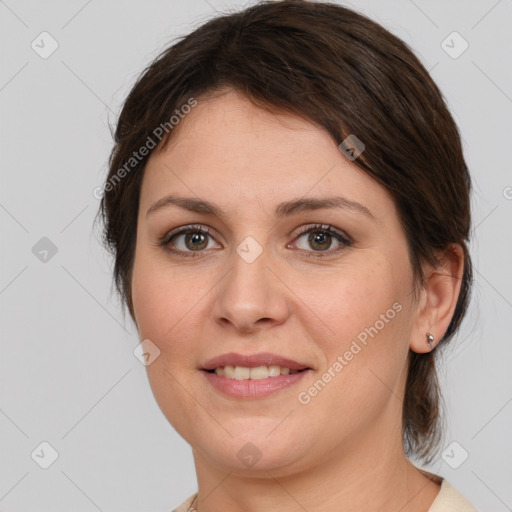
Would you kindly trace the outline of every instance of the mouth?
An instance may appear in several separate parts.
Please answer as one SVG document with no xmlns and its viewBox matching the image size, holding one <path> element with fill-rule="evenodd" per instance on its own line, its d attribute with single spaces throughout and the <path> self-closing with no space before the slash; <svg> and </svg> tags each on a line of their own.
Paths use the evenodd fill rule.
<svg viewBox="0 0 512 512">
<path fill-rule="evenodd" d="M 310 368 L 305 368 L 298 370 L 293 370 L 287 367 L 276 365 L 265 366 L 265 365 L 252 367 L 236 366 L 228 365 L 223 367 L 222 366 L 209 370 L 204 370 L 210 373 L 214 373 L 222 377 L 239 380 L 258 380 L 277 377 L 281 375 L 292 375 L 306 370 Z"/>
<path fill-rule="evenodd" d="M 250 379 L 260 379 L 296 373 L 308 369 L 312 369 L 306 364 L 276 354 L 266 353 L 248 354 L 228 353 L 215 357 L 207 361 L 200 369 L 212 373 L 227 377 L 241 380 Z"/>
<path fill-rule="evenodd" d="M 275 354 L 265 353 L 246 355 L 230 353 L 219 356 L 208 361 L 200 369 L 214 389 L 228 396 L 238 398 L 262 398 L 295 384 L 302 380 L 303 376 L 314 369 L 299 362 Z"/>
</svg>

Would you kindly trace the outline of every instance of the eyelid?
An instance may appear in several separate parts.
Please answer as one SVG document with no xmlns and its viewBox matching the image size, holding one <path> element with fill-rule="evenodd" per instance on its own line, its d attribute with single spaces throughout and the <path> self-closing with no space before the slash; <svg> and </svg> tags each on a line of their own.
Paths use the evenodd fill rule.
<svg viewBox="0 0 512 512">
<path fill-rule="evenodd" d="M 190 231 L 199 231 L 203 232 L 207 234 L 211 237 L 214 238 L 212 234 L 215 231 L 210 227 L 203 224 L 192 224 L 188 225 L 184 225 L 167 232 L 160 238 L 160 242 L 165 243 L 169 243 L 172 238 L 179 235 L 186 233 Z"/>
<path fill-rule="evenodd" d="M 332 250 L 328 249 L 324 251 L 318 251 L 299 249 L 299 251 L 309 258 L 315 258 L 319 259 L 337 255 L 348 247 L 352 246 L 354 240 L 348 234 L 341 230 L 340 230 L 329 224 L 316 224 L 301 227 L 293 240 L 292 244 L 296 242 L 296 240 L 302 236 L 311 232 L 320 231 L 327 232 L 330 236 L 335 238 L 341 245 L 339 248 Z"/>
<path fill-rule="evenodd" d="M 337 235 L 342 238 L 348 243 L 352 243 L 353 241 L 351 237 L 345 232 L 336 228 L 329 224 L 320 224 L 315 224 L 302 226 L 297 233 L 296 236 L 297 237 L 315 230 L 322 231 L 335 235 Z"/>
<path fill-rule="evenodd" d="M 206 234 L 206 236 L 216 241 L 216 238 L 212 234 L 213 229 L 207 225 L 199 224 L 191 224 L 189 225 L 184 225 L 167 232 L 162 236 L 158 238 L 156 245 L 163 248 L 167 252 L 179 257 L 189 258 L 202 257 L 205 251 L 184 251 L 180 249 L 168 247 L 172 239 L 186 234 L 190 232 L 198 231 Z"/>
</svg>

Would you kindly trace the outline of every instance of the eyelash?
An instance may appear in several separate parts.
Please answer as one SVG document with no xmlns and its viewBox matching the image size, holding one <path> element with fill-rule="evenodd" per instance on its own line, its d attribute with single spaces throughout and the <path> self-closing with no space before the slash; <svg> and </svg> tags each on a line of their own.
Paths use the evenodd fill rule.
<svg viewBox="0 0 512 512">
<path fill-rule="evenodd" d="M 182 251 L 177 249 L 173 249 L 169 247 L 170 242 L 177 237 L 183 234 L 192 233 L 198 233 L 210 235 L 210 228 L 200 225 L 188 225 L 166 234 L 160 238 L 158 244 L 168 251 L 181 256 L 194 258 L 200 256 L 203 251 Z M 332 236 L 344 246 L 351 246 L 353 242 L 347 235 L 326 224 L 315 224 L 301 228 L 296 238 L 308 233 L 317 231 L 326 233 Z M 304 251 L 307 253 L 306 257 L 319 258 L 323 258 L 339 252 L 345 248 L 341 247 L 333 251 L 328 250 L 324 251 Z"/>
</svg>

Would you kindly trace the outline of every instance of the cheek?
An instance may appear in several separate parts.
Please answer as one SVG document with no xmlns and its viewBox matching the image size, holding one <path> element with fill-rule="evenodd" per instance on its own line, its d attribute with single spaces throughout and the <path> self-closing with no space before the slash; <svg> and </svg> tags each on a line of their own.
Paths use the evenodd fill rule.
<svg viewBox="0 0 512 512">
<path fill-rule="evenodd" d="M 157 346 L 160 352 L 158 357 L 146 368 L 149 383 L 155 398 L 164 415 L 179 433 L 187 440 L 194 422 L 200 422 L 201 418 L 197 410 L 197 404 L 190 392 L 186 391 L 183 384 L 195 378 L 195 356 L 199 349 L 196 344 L 198 323 L 195 318 L 199 310 L 201 293 L 196 287 L 191 286 L 193 280 L 167 268 L 145 255 L 138 255 L 135 262 L 132 280 L 132 297 L 140 340 L 149 339 Z M 188 410 L 187 415 L 183 414 L 182 410 Z"/>
<path fill-rule="evenodd" d="M 393 310 L 393 304 L 401 301 L 402 293 L 394 278 L 394 269 L 384 259 L 378 260 L 368 252 L 358 260 L 358 264 L 340 269 L 335 275 L 311 278 L 301 277 L 299 281 L 295 281 L 295 287 L 299 296 L 305 297 L 305 306 L 310 308 L 317 316 L 309 322 L 311 327 L 322 331 L 323 339 L 331 340 L 332 344 L 337 347 L 345 341 L 355 338 L 376 324 L 379 331 L 389 330 L 388 326 L 397 316 L 398 305 Z M 368 260 L 366 265 L 363 260 Z"/>
<path fill-rule="evenodd" d="M 323 394 L 324 407 L 332 400 L 340 401 L 338 393 L 343 394 L 344 412 L 363 402 L 374 407 L 381 401 L 387 399 L 402 371 L 408 352 L 409 317 L 410 313 L 407 282 L 400 275 L 399 264 L 383 258 L 376 258 L 374 251 L 365 253 L 368 263 L 344 269 L 335 279 L 325 279 L 320 282 L 301 281 L 301 286 L 310 288 L 307 305 L 317 314 L 318 318 L 311 317 L 309 324 L 312 336 L 322 347 L 324 355 L 323 370 L 327 372 L 325 380 L 334 383 L 328 385 L 330 391 Z"/>
<path fill-rule="evenodd" d="M 326 293 L 318 289 L 310 297 L 312 302 L 308 303 L 322 321 L 311 319 L 310 325 L 314 339 L 321 343 L 324 356 L 322 367 L 315 380 L 301 390 L 303 394 L 299 398 L 300 404 L 311 401 L 304 410 L 335 425 L 333 431 L 343 424 L 347 432 L 364 428 L 376 420 L 393 397 L 393 393 L 402 375 L 408 352 L 407 332 L 410 327 L 408 317 L 409 311 L 404 292 L 395 285 L 392 270 L 384 263 L 381 268 L 367 266 L 366 271 L 348 272 L 335 283 L 330 283 Z"/>
<path fill-rule="evenodd" d="M 137 254 L 135 260 L 132 281 L 132 299 L 140 337 L 149 338 L 157 344 L 162 343 L 167 338 L 166 333 L 172 335 L 173 331 L 178 331 L 182 322 L 192 310 L 194 305 L 198 302 L 199 289 L 194 284 L 194 279 L 188 279 L 184 273 L 172 268 L 142 249 Z"/>
<path fill-rule="evenodd" d="M 132 296 L 134 309 L 140 340 L 150 339 L 160 350 L 159 357 L 150 365 L 146 367 L 155 394 L 159 394 L 160 388 L 173 389 L 177 396 L 181 394 L 179 387 L 175 386 L 168 372 L 177 377 L 180 382 L 193 376 L 198 362 L 198 356 L 201 352 L 201 343 L 208 339 L 211 330 L 207 324 L 211 320 L 208 316 L 208 292 L 215 283 L 215 275 L 202 276 L 192 269 L 173 267 L 148 252 L 142 251 L 135 261 L 132 282 Z M 175 400 L 169 395 L 168 399 L 172 404 Z"/>
</svg>

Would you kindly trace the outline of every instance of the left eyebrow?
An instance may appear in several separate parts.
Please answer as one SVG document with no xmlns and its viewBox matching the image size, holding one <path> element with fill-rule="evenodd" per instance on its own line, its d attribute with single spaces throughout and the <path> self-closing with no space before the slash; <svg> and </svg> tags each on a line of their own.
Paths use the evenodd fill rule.
<svg viewBox="0 0 512 512">
<path fill-rule="evenodd" d="M 304 211 L 308 211 L 322 209 L 329 209 L 336 208 L 355 211 L 356 212 L 361 213 L 375 221 L 377 219 L 367 207 L 358 202 L 342 197 L 326 197 L 324 198 L 305 198 L 282 203 L 277 206 L 275 212 L 275 216 L 278 218 L 283 218 Z"/>
<path fill-rule="evenodd" d="M 355 211 L 364 215 L 375 221 L 377 220 L 370 210 L 362 204 L 343 197 L 327 197 L 323 198 L 304 198 L 280 203 L 275 209 L 274 213 L 277 219 L 281 219 L 302 212 L 323 209 L 329 209 L 336 208 Z M 221 219 L 226 219 L 227 215 L 220 207 L 208 201 L 191 197 L 180 197 L 169 195 L 155 202 L 146 212 L 146 216 L 159 210 L 169 205 L 175 205 L 184 209 L 197 213 L 208 214 L 216 216 Z"/>
</svg>

